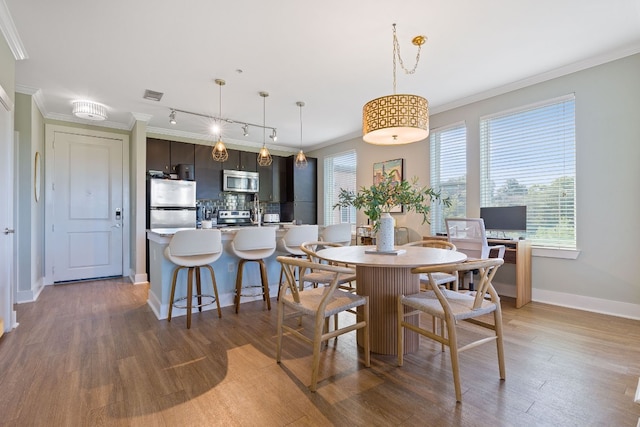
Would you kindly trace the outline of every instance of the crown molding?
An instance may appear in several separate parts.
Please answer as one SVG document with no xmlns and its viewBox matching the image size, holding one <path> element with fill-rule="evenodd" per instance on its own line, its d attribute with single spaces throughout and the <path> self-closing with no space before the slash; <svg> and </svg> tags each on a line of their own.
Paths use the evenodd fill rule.
<svg viewBox="0 0 640 427">
<path fill-rule="evenodd" d="M 640 43 L 637 43 L 607 52 L 603 54 L 572 63 L 562 67 L 558 68 L 498 87 L 447 103 L 430 108 L 430 114 L 436 114 L 480 101 L 540 83 L 610 62 L 639 53 L 640 53 Z"/>
<path fill-rule="evenodd" d="M 45 119 L 76 123 L 95 126 L 121 130 L 129 131 L 132 129 L 127 125 L 120 123 L 107 120 L 103 121 L 94 121 L 82 119 L 76 117 L 72 115 L 67 114 L 55 113 L 50 113 L 45 116 Z"/>
<path fill-rule="evenodd" d="M 149 122 L 153 116 L 154 115 L 145 114 L 143 113 L 131 112 L 132 119 L 131 123 L 131 127 L 132 129 L 136 121 Z"/>
<path fill-rule="evenodd" d="M 0 0 L 0 29 L 13 55 L 16 60 L 23 60 L 29 57 L 19 36 L 13 20 L 4 0 Z"/>
<path fill-rule="evenodd" d="M 41 89 L 28 86 L 22 85 L 17 84 L 15 89 L 16 93 L 24 94 L 31 96 L 37 107 L 43 117 L 47 117 L 48 113 L 46 109 L 44 101 L 44 97 Z"/>
</svg>

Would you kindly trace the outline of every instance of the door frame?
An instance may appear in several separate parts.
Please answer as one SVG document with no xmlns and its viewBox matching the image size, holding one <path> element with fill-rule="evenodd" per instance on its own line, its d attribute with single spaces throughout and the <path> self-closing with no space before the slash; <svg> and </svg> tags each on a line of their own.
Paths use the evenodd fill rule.
<svg viewBox="0 0 640 427">
<path fill-rule="evenodd" d="M 54 276 L 53 271 L 56 247 L 53 229 L 55 208 L 53 188 L 54 184 L 55 161 L 54 138 L 56 133 L 64 133 L 76 135 L 122 140 L 122 166 L 123 170 L 122 183 L 123 210 L 122 233 L 122 273 L 123 277 L 129 277 L 131 229 L 132 212 L 130 212 L 130 151 L 129 135 L 76 127 L 60 125 L 45 124 L 45 175 L 44 188 L 45 210 L 45 285 L 50 285 L 54 283 Z"/>
</svg>

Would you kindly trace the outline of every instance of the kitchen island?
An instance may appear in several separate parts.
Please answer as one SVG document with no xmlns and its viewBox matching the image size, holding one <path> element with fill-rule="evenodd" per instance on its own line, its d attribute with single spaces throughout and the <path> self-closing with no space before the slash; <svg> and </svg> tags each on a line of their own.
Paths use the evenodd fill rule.
<svg viewBox="0 0 640 427">
<path fill-rule="evenodd" d="M 158 319 L 167 319 L 172 277 L 175 265 L 164 257 L 164 251 L 173 236 L 179 229 L 155 229 L 146 231 L 149 242 L 149 277 L 150 285 L 148 303 Z M 215 272 L 220 302 L 221 307 L 234 305 L 235 283 L 239 258 L 233 254 L 229 246 L 239 227 L 221 227 L 223 254 L 215 263 L 211 264 Z M 271 297 L 277 296 L 280 266 L 276 259 L 277 255 L 283 255 L 277 252 L 265 260 Z M 245 266 L 243 283 L 260 284 L 260 276 L 258 264 L 250 263 Z M 185 285 L 186 281 L 187 271 L 183 270 L 179 272 L 176 290 L 176 296 L 183 295 L 186 289 Z M 210 277 L 207 271 L 203 269 L 202 278 L 203 290 L 210 289 Z M 174 308 L 172 312 L 172 317 L 186 315 L 186 310 Z M 279 225 L 276 234 L 276 239 L 281 238 L 287 230 Z M 215 304 L 203 307 L 203 310 L 215 309 Z M 251 297 L 243 297 L 241 302 L 252 301 Z M 254 300 L 261 299 L 261 296 L 255 296 Z"/>
</svg>

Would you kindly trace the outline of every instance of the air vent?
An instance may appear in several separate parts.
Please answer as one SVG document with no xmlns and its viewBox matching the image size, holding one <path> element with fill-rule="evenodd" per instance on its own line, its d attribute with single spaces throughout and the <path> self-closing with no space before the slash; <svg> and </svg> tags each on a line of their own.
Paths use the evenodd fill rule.
<svg viewBox="0 0 640 427">
<path fill-rule="evenodd" d="M 164 94 L 160 92 L 150 90 L 146 89 L 143 98 L 155 101 L 160 101 L 162 97 Z"/>
</svg>

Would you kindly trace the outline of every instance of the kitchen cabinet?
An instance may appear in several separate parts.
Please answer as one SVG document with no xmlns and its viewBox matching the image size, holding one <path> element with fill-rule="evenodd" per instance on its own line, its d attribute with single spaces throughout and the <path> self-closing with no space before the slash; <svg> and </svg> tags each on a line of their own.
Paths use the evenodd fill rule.
<svg viewBox="0 0 640 427">
<path fill-rule="evenodd" d="M 227 149 L 228 157 L 227 161 L 223 162 L 223 169 L 239 170 L 244 171 L 257 172 L 257 153 L 253 152 L 249 152 L 231 149 Z"/>
<path fill-rule="evenodd" d="M 271 165 L 267 166 L 258 166 L 258 170 L 260 181 L 260 186 L 259 197 L 260 201 L 271 202 L 277 203 L 281 201 L 282 195 L 286 192 L 282 190 L 286 183 L 285 168 L 285 162 L 286 158 L 279 156 L 272 156 L 273 161 Z"/>
<path fill-rule="evenodd" d="M 313 158 L 307 157 L 308 164 L 306 168 L 300 169 L 295 167 L 295 156 L 286 157 L 286 170 L 287 194 L 286 201 L 291 202 L 317 202 L 317 159 Z"/>
<path fill-rule="evenodd" d="M 290 222 L 294 220 L 298 221 L 302 224 L 317 224 L 317 202 L 286 202 L 280 204 L 280 218 L 282 222 Z"/>
<path fill-rule="evenodd" d="M 147 138 L 146 161 L 146 170 L 154 170 L 161 171 L 167 174 L 171 173 L 171 168 L 170 141 L 153 138 Z"/>
<path fill-rule="evenodd" d="M 194 144 L 180 142 L 174 141 L 170 141 L 171 163 L 171 173 L 176 173 L 176 166 L 179 164 L 187 164 L 194 165 L 194 158 L 195 148 Z"/>
<path fill-rule="evenodd" d="M 215 200 L 219 199 L 222 188 L 222 167 L 223 163 L 214 160 L 211 154 L 212 147 L 207 145 L 195 145 L 194 154 L 194 170 L 195 178 L 197 183 L 196 188 L 196 199 L 211 199 Z"/>
</svg>

